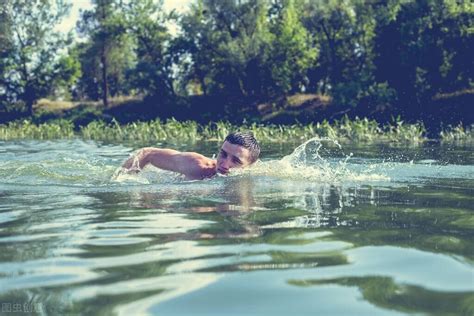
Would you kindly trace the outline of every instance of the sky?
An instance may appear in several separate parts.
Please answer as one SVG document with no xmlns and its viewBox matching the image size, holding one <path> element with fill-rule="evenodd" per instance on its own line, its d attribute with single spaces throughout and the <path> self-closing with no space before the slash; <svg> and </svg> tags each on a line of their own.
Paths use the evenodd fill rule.
<svg viewBox="0 0 474 316">
<path fill-rule="evenodd" d="M 80 16 L 80 10 L 88 10 L 92 8 L 91 0 L 69 0 L 72 5 L 69 16 L 64 18 L 63 22 L 57 26 L 57 30 L 67 33 L 69 31 L 74 29 L 77 21 Z M 169 11 L 175 9 L 179 12 L 185 12 L 192 0 L 164 0 L 164 10 Z"/>
</svg>

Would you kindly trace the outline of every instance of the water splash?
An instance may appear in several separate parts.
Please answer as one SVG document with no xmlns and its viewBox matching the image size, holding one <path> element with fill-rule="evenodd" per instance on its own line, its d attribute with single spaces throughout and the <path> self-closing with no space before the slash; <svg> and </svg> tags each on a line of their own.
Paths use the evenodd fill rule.
<svg viewBox="0 0 474 316">
<path fill-rule="evenodd" d="M 131 169 L 127 169 L 120 167 L 116 169 L 110 180 L 113 183 L 117 183 L 130 185 L 137 184 L 169 183 L 175 183 L 184 181 L 184 176 L 176 173 L 164 170 L 148 165 L 139 172 L 135 170 Z"/>
<path fill-rule="evenodd" d="M 328 138 L 319 138 L 315 137 L 307 141 L 295 148 L 291 154 L 286 156 L 279 160 L 257 161 L 254 165 L 247 169 L 241 170 L 235 170 L 232 174 L 237 175 L 270 176 L 278 178 L 282 178 L 310 180 L 326 182 L 357 181 L 377 181 L 382 180 L 387 181 L 391 179 L 383 174 L 374 173 L 374 167 L 365 168 L 365 170 L 355 170 L 351 169 L 349 163 L 353 153 L 345 154 L 341 145 L 335 140 Z"/>
<path fill-rule="evenodd" d="M 231 177 L 244 175 L 257 180 L 267 181 L 288 179 L 296 182 L 323 183 L 327 184 L 340 183 L 370 184 L 374 182 L 388 186 L 425 183 L 435 178 L 457 178 L 472 181 L 474 177 L 469 155 L 452 154 L 448 160 L 428 152 L 420 157 L 416 157 L 416 153 L 400 154 L 401 150 L 376 150 L 372 147 L 367 148 L 367 152 L 358 152 L 355 148 L 355 155 L 343 151 L 348 147 L 343 148 L 336 141 L 325 138 L 312 138 L 294 149 L 291 154 L 280 159 L 264 158 L 245 170 L 232 170 Z M 188 182 L 181 176 L 149 166 L 137 174 L 126 172 L 119 167 L 125 159 L 130 149 L 119 145 L 109 145 L 91 142 L 75 141 L 41 142 L 26 141 L 2 143 L 0 162 L 0 183 L 18 185 L 55 185 L 87 187 L 106 186 L 114 186 Z M 210 181 L 219 183 L 227 181 L 225 177 L 216 177 Z"/>
<path fill-rule="evenodd" d="M 295 148 L 291 154 L 284 157 L 279 160 L 259 161 L 250 167 L 243 170 L 233 169 L 230 176 L 248 175 L 252 177 L 267 176 L 278 178 L 285 178 L 301 180 L 315 180 L 325 182 L 354 181 L 389 180 L 389 178 L 383 175 L 375 173 L 368 167 L 369 172 L 351 170 L 348 166 L 348 162 L 352 156 L 352 153 L 348 154 L 344 153 L 341 145 L 335 140 L 328 138 L 312 138 Z M 184 177 L 179 176 L 174 173 L 162 170 L 149 165 L 140 170 L 139 163 L 141 150 L 135 152 L 130 156 L 131 162 L 131 166 L 127 169 L 118 167 L 111 179 L 112 182 L 131 184 L 172 183 L 184 181 Z"/>
<path fill-rule="evenodd" d="M 139 165 L 141 150 L 139 150 L 134 152 L 130 155 L 128 159 L 132 159 L 131 166 L 127 169 L 120 166 L 115 170 L 111 178 L 111 182 L 123 183 L 134 184 L 132 183 L 143 184 L 149 184 L 150 181 L 140 173 L 140 167 Z"/>
</svg>

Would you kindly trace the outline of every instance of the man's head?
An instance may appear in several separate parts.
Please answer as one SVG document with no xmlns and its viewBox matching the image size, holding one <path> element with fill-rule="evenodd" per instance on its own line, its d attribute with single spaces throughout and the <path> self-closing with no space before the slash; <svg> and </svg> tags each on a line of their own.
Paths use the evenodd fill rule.
<svg viewBox="0 0 474 316">
<path fill-rule="evenodd" d="M 260 152 L 260 147 L 257 141 L 251 132 L 234 132 L 227 136 L 222 146 L 217 159 L 217 169 L 219 173 L 227 174 L 231 168 L 242 168 L 250 165 L 258 159 Z"/>
</svg>

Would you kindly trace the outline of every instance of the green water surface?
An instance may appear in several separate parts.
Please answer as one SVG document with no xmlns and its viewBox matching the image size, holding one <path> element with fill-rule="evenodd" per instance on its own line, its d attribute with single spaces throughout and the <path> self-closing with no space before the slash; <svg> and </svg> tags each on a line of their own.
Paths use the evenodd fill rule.
<svg viewBox="0 0 474 316">
<path fill-rule="evenodd" d="M 474 155 L 471 147 L 449 147 L 431 143 L 415 148 L 407 147 L 342 145 L 342 149 L 324 145 L 317 160 L 308 156 L 302 165 L 280 165 L 282 157 L 290 154 L 297 144 L 264 144 L 261 163 L 252 171 L 201 181 L 185 181 L 176 176 L 150 169 L 138 176 L 117 180 L 117 169 L 132 151 L 142 146 L 167 146 L 183 150 L 195 150 L 211 157 L 218 149 L 217 143 L 179 144 L 109 144 L 78 140 L 46 141 L 25 140 L 0 143 L 0 313 L 111 315 L 151 314 L 160 315 L 474 315 Z"/>
</svg>

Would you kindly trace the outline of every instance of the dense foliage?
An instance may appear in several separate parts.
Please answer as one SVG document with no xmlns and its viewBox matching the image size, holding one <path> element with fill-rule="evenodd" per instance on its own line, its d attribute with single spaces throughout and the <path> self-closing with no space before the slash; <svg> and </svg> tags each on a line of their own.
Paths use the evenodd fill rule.
<svg viewBox="0 0 474 316">
<path fill-rule="evenodd" d="M 30 114 L 33 110 L 33 104 L 39 98 L 51 94 L 64 83 L 71 81 L 68 72 L 59 73 L 63 70 L 58 52 L 67 45 L 67 37 L 53 30 L 54 28 L 68 12 L 70 5 L 63 0 L 40 1 L 20 0 L 4 0 L 0 9 L 0 27 L 1 31 L 0 40 L 0 108 L 19 102 L 26 107 Z"/>
<path fill-rule="evenodd" d="M 0 107 L 22 102 L 32 111 L 32 104 L 40 97 L 57 96 L 76 99 L 101 100 L 106 107 L 110 96 L 137 95 L 154 98 L 156 106 L 174 104 L 177 97 L 196 95 L 268 100 L 301 92 L 330 96 L 335 104 L 343 108 L 358 108 L 369 114 L 382 106 L 395 113 L 416 115 L 429 110 L 433 101 L 459 92 L 472 94 L 474 65 L 474 4 L 469 0 L 392 0 L 388 1 L 346 0 L 317 1 L 313 0 L 196 0 L 184 14 L 164 13 L 162 1 L 146 0 L 123 1 L 119 0 L 92 0 L 92 10 L 82 12 L 78 27 L 81 41 L 69 46 L 69 50 L 59 50 L 65 43 L 53 29 L 69 9 L 63 0 L 6 0 L 6 5 L 0 9 L 0 56 Z"/>
</svg>

